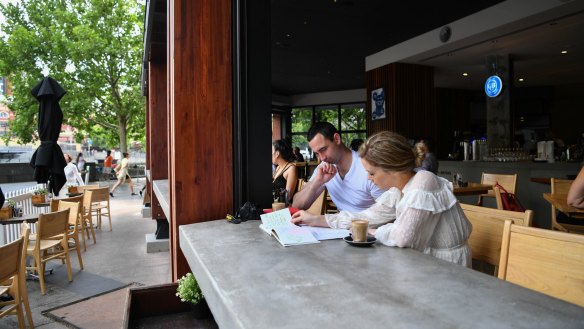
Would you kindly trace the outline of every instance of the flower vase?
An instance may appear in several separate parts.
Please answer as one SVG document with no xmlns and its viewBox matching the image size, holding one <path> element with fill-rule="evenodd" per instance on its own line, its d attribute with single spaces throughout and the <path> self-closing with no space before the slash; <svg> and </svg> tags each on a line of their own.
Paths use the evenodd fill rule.
<svg viewBox="0 0 584 329">
<path fill-rule="evenodd" d="M 0 220 L 2 220 L 9 219 L 13 217 L 13 211 L 12 207 L 4 207 L 0 209 Z"/>
<path fill-rule="evenodd" d="M 34 204 L 39 204 L 47 202 L 45 200 L 45 198 L 46 194 L 40 194 L 36 195 L 32 195 L 31 198 L 31 202 Z"/>
<path fill-rule="evenodd" d="M 207 304 L 205 298 L 198 303 L 196 304 L 190 304 L 191 312 L 192 316 L 196 319 L 204 319 L 208 318 L 212 316 L 212 314 Z"/>
</svg>

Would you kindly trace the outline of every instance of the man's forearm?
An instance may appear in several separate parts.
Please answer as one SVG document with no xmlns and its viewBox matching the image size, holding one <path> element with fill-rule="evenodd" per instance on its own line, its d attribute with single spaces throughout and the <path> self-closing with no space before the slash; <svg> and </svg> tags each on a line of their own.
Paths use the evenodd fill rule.
<svg viewBox="0 0 584 329">
<path fill-rule="evenodd" d="M 304 210 L 309 208 L 316 199 L 325 188 L 324 184 L 317 184 L 313 182 L 309 182 L 304 185 L 302 189 L 294 195 L 293 203 L 293 207 Z"/>
</svg>

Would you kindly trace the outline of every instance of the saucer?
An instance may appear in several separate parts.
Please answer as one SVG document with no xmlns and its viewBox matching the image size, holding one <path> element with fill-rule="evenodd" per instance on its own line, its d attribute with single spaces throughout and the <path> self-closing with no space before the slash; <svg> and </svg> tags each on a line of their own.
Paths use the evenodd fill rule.
<svg viewBox="0 0 584 329">
<path fill-rule="evenodd" d="M 357 242 L 353 241 L 353 239 L 351 235 L 350 235 L 343 238 L 344 241 L 353 246 L 362 247 L 370 246 L 374 244 L 377 241 L 375 237 L 373 236 L 368 235 L 367 237 L 367 241 L 363 242 Z"/>
</svg>

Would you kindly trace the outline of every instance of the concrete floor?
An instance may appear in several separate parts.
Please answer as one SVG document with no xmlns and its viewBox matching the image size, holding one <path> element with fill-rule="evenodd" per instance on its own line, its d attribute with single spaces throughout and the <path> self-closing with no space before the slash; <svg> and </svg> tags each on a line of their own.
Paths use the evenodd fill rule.
<svg viewBox="0 0 584 329">
<path fill-rule="evenodd" d="M 71 259 L 73 275 L 73 282 L 69 283 L 67 279 L 66 267 L 58 261 L 49 262 L 47 268 L 54 268 L 54 274 L 46 276 L 47 293 L 43 297 L 40 293 L 40 286 L 38 281 L 27 281 L 27 286 L 34 324 L 36 328 L 46 329 L 67 327 L 41 314 L 43 311 L 74 302 L 87 297 L 125 286 L 131 283 L 139 283 L 145 285 L 161 284 L 170 282 L 170 252 L 146 253 L 145 235 L 156 231 L 156 222 L 141 216 L 142 200 L 141 196 L 130 196 L 129 188 L 126 183 L 116 190 L 114 198 L 110 198 L 113 229 L 110 233 L 107 218 L 100 230 L 96 230 L 96 245 L 92 240 L 88 242 L 87 251 L 82 253 L 84 269 L 80 270 L 79 263 L 75 251 L 71 255 Z M 0 329 L 9 328 L 18 328 L 17 320 L 15 316 L 0 319 Z M 137 194 L 142 186 L 138 184 L 135 188 Z M 113 186 L 113 181 L 108 185 Z"/>
</svg>

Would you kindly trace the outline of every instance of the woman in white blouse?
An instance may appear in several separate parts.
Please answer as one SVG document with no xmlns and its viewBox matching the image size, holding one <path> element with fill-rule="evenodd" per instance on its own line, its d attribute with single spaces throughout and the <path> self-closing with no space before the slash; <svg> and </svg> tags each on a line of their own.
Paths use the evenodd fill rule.
<svg viewBox="0 0 584 329">
<path fill-rule="evenodd" d="M 78 169 L 71 161 L 72 161 L 72 157 L 68 154 L 64 154 L 64 157 L 67 165 L 64 169 L 67 182 L 66 184 L 72 186 L 85 185 L 83 180 L 80 175 Z"/>
<path fill-rule="evenodd" d="M 414 168 L 418 166 L 423 159 L 421 154 L 417 154 L 405 138 L 398 134 L 386 131 L 370 137 L 361 147 L 359 151 L 363 165 L 369 174 L 369 178 L 379 187 L 388 190 L 376 200 L 376 204 L 363 213 L 357 214 L 340 213 L 336 215 L 315 216 L 304 212 L 298 212 L 293 217 L 293 222 L 314 226 L 349 227 L 351 219 L 358 218 L 369 219 L 373 227 L 370 231 L 379 241 L 388 246 L 409 247 L 441 259 L 468 267 L 471 267 L 471 252 L 467 242 L 473 227 L 461 209 L 448 181 L 428 171 L 415 172 Z M 392 210 L 395 222 L 379 226 L 383 216 L 387 216 L 386 221 L 391 220 Z"/>
</svg>

